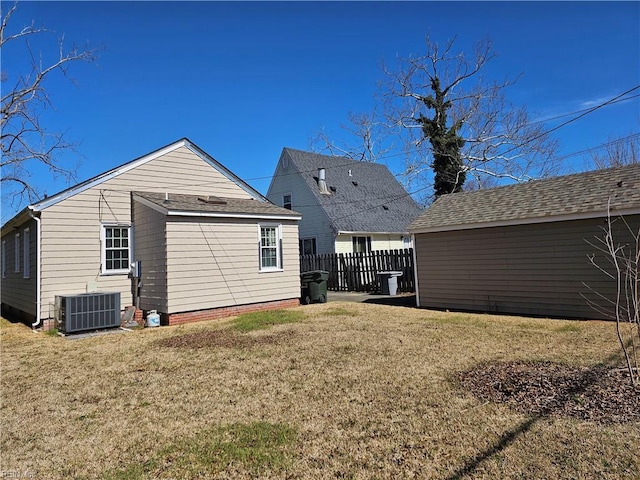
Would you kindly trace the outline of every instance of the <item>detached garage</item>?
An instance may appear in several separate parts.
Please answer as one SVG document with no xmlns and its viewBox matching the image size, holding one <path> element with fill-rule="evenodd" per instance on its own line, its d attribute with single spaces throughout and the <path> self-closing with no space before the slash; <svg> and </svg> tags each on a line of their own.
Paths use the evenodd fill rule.
<svg viewBox="0 0 640 480">
<path fill-rule="evenodd" d="M 589 301 L 602 305 L 607 302 L 600 295 L 611 301 L 615 299 L 615 283 L 591 264 L 588 258 L 593 255 L 599 264 L 606 265 L 607 258 L 593 246 L 604 234 L 610 211 L 612 229 L 618 244 L 635 244 L 627 226 L 637 234 L 640 230 L 640 164 L 552 178 L 498 188 L 440 196 L 410 227 L 415 238 L 417 306 L 431 308 L 569 318 L 602 319 L 607 316 L 589 305 Z"/>
</svg>

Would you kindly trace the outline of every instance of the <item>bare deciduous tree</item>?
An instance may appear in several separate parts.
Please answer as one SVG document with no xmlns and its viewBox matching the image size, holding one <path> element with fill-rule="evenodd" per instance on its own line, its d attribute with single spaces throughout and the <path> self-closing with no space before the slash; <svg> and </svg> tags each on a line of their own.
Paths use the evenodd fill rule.
<svg viewBox="0 0 640 480">
<path fill-rule="evenodd" d="M 625 137 L 612 139 L 603 146 L 601 150 L 592 152 L 592 159 L 597 169 L 601 169 L 613 167 L 617 167 L 640 162 L 640 133 L 635 133 Z"/>
<path fill-rule="evenodd" d="M 357 161 L 374 162 L 393 151 L 393 143 L 388 143 L 389 139 L 388 126 L 382 122 L 375 110 L 369 114 L 350 113 L 348 118 L 349 124 L 340 126 L 349 134 L 351 139 L 357 139 L 358 145 L 336 142 L 323 130 L 315 134 L 310 141 L 310 146 L 313 151 L 325 152 L 331 155 L 347 157 Z"/>
<path fill-rule="evenodd" d="M 495 56 L 490 40 L 484 40 L 477 43 L 472 56 L 468 58 L 464 53 L 455 51 L 455 38 L 441 47 L 427 36 L 425 55 L 401 59 L 396 70 L 386 70 L 386 111 L 388 122 L 408 131 L 412 144 L 419 145 L 427 139 L 423 118 L 436 120 L 445 113 L 450 117 L 448 125 L 456 127 L 456 134 L 464 141 L 459 150 L 461 164 L 457 173 L 458 177 L 474 178 L 476 185 L 483 185 L 485 177 L 504 178 L 520 181 L 543 177 L 554 173 L 556 166 L 552 160 L 557 150 L 557 142 L 545 133 L 543 123 L 532 121 L 526 107 L 515 107 L 506 100 L 505 90 L 516 82 L 508 80 L 490 83 L 483 76 L 483 70 Z M 408 167 L 417 172 L 427 172 L 432 166 L 432 156 L 409 158 Z M 445 108 L 438 109 L 434 100 L 441 96 L 440 104 Z"/>
<path fill-rule="evenodd" d="M 515 181 L 524 181 L 557 173 L 557 162 L 553 161 L 559 145 L 545 131 L 542 122 L 533 122 L 525 107 L 515 107 L 506 100 L 505 92 L 515 81 L 489 82 L 483 76 L 483 70 L 495 56 L 491 42 L 487 40 L 478 42 L 470 58 L 455 50 L 455 38 L 442 47 L 427 36 L 424 55 L 400 59 L 396 69 L 383 68 L 385 76 L 376 99 L 381 115 L 359 117 L 355 128 L 347 128 L 355 137 L 355 147 L 341 146 L 339 151 L 328 136 L 321 137 L 322 149 L 331 153 L 337 152 L 356 159 L 367 143 L 361 132 L 376 133 L 378 145 L 393 145 L 381 155 L 367 157 L 369 161 L 391 156 L 405 156 L 405 183 L 423 186 L 434 182 L 434 165 L 437 152 L 425 128 L 425 123 L 442 121 L 441 132 L 449 128 L 449 134 L 459 136 L 459 156 L 446 152 L 439 152 L 444 158 L 448 156 L 459 164 L 450 175 L 451 191 L 459 191 L 465 178 L 472 188 L 495 184 L 495 179 L 506 178 Z"/>
<path fill-rule="evenodd" d="M 1 182 L 4 197 L 20 203 L 37 199 L 38 193 L 30 181 L 30 169 L 33 164 L 45 165 L 53 174 L 73 177 L 73 172 L 63 167 L 58 160 L 57 153 L 62 150 L 73 149 L 75 145 L 65 138 L 65 132 L 51 132 L 41 122 L 42 111 L 51 106 L 49 94 L 45 87 L 46 80 L 56 72 L 68 76 L 68 65 L 77 61 L 90 62 L 95 60 L 95 52 L 74 46 L 66 50 L 63 36 L 58 41 L 58 56 L 48 63 L 38 54 L 32 50 L 29 40 L 34 36 L 51 32 L 32 23 L 13 33 L 9 30 L 11 18 L 17 8 L 16 3 L 1 16 L 0 31 L 0 48 L 4 53 L 8 47 L 21 45 L 25 50 L 24 57 L 30 59 L 31 66 L 28 72 L 20 74 L 3 70 L 1 76 L 3 87 L 1 97 L 1 116 L 0 120 L 2 160 L 0 164 L 2 173 Z M 12 84 L 6 87 L 7 82 Z"/>
<path fill-rule="evenodd" d="M 589 259 L 590 263 L 603 273 L 609 280 L 615 284 L 614 296 L 606 295 L 585 284 L 595 296 L 592 300 L 587 297 L 587 302 L 597 311 L 604 316 L 615 320 L 617 337 L 622 350 L 630 377 L 633 386 L 640 385 L 639 371 L 640 341 L 640 226 L 637 231 L 622 217 L 613 218 L 610 207 L 606 225 L 603 229 L 603 235 L 588 243 L 600 254 L 590 254 Z M 622 227 L 614 229 L 616 223 Z M 626 237 L 623 242 L 620 237 Z"/>
</svg>

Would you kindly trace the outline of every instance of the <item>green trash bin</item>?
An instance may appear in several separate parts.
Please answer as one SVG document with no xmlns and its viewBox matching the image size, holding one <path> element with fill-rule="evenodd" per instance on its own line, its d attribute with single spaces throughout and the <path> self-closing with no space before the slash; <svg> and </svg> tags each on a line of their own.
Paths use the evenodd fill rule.
<svg viewBox="0 0 640 480">
<path fill-rule="evenodd" d="M 329 272 L 320 270 L 315 270 L 301 273 L 301 288 L 302 292 L 301 299 L 303 304 L 308 304 L 313 302 L 324 303 L 327 301 L 327 284 Z"/>
</svg>

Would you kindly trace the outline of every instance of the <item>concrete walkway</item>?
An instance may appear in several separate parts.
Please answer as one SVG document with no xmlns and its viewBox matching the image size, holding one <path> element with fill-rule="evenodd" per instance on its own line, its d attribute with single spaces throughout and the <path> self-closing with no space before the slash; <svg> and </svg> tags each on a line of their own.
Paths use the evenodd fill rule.
<svg viewBox="0 0 640 480">
<path fill-rule="evenodd" d="M 363 303 L 371 303 L 388 305 L 414 307 L 416 306 L 416 299 L 415 294 L 399 294 L 395 296 L 374 294 L 360 292 L 332 291 L 327 291 L 327 302 L 338 302 L 336 301 Z"/>
</svg>

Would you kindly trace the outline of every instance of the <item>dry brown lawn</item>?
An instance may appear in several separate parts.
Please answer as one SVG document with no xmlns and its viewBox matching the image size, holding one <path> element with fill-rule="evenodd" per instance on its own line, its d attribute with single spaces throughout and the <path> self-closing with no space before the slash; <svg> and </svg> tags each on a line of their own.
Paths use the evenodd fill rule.
<svg viewBox="0 0 640 480">
<path fill-rule="evenodd" d="M 602 423 L 568 416 L 524 412 L 507 404 L 477 398 L 459 383 L 460 373 L 486 363 L 547 362 L 575 367 L 618 366 L 621 361 L 612 324 L 461 314 L 364 304 L 328 303 L 297 308 L 305 314 L 303 320 L 245 333 L 233 329 L 231 320 L 145 330 L 75 340 L 33 333 L 25 326 L 2 321 L 0 333 L 2 370 L 1 435 L 1 464 L 2 478 L 12 475 L 42 479 L 359 478 L 461 479 L 465 478 L 640 479 L 640 422 Z"/>
</svg>

